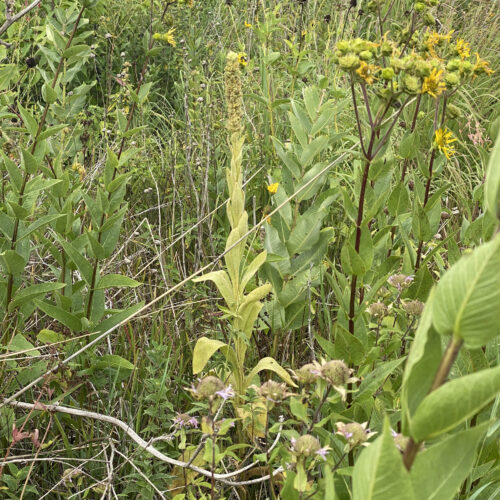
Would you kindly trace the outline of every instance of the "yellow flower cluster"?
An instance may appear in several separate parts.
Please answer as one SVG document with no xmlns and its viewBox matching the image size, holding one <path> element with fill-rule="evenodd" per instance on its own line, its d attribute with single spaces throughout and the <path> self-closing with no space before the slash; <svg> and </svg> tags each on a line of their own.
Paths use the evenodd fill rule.
<svg viewBox="0 0 500 500">
<path fill-rule="evenodd" d="M 156 33 L 153 34 L 153 39 L 158 40 L 160 40 L 166 42 L 172 46 L 174 47 L 176 46 L 176 42 L 174 38 L 174 36 L 175 28 L 172 28 L 165 33 L 164 34 Z"/>
<path fill-rule="evenodd" d="M 452 155 L 456 153 L 454 146 L 449 146 L 451 143 L 456 141 L 457 139 L 453 137 L 453 133 L 446 128 L 440 128 L 435 131 L 435 135 L 434 142 L 436 147 L 442 152 L 443 152 L 447 159 L 450 159 Z"/>
</svg>

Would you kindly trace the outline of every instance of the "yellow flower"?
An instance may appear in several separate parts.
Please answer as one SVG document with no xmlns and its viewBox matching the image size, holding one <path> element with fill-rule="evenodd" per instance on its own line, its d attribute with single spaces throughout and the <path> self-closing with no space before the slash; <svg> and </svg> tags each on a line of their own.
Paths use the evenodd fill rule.
<svg viewBox="0 0 500 500">
<path fill-rule="evenodd" d="M 176 46 L 176 43 L 174 37 L 175 28 L 173 28 L 163 35 L 162 39 L 174 47 Z"/>
<path fill-rule="evenodd" d="M 245 20 L 244 24 L 245 28 L 252 28 L 252 24 L 251 23 L 247 23 Z"/>
<path fill-rule="evenodd" d="M 455 30 L 452 30 L 446 34 L 442 35 L 434 31 L 429 35 L 425 43 L 426 46 L 431 56 L 435 58 L 439 58 L 434 48 L 439 45 L 444 41 L 449 42 L 451 41 L 451 36 Z"/>
<path fill-rule="evenodd" d="M 475 54 L 477 59 L 476 64 L 475 64 L 473 69 L 475 73 L 481 73 L 483 72 L 490 76 L 495 72 L 491 69 L 489 65 L 490 64 L 488 61 L 481 59 L 481 58 L 477 52 Z"/>
<path fill-rule="evenodd" d="M 458 39 L 456 43 L 456 50 L 462 60 L 468 58 L 470 55 L 470 44 L 462 39 Z"/>
<path fill-rule="evenodd" d="M 369 64 L 364 61 L 360 61 L 360 65 L 356 71 L 357 74 L 369 85 L 373 84 L 375 80 L 374 74 L 378 69 L 376 65 Z"/>
<path fill-rule="evenodd" d="M 446 88 L 446 84 L 442 80 L 443 70 L 438 70 L 434 67 L 430 75 L 424 78 L 424 81 L 422 85 L 421 93 L 427 93 L 435 98 L 441 94 Z"/>
<path fill-rule="evenodd" d="M 453 146 L 447 146 L 458 139 L 454 138 L 452 132 L 445 128 L 440 128 L 435 131 L 435 137 L 434 142 L 438 149 L 445 154 L 446 158 L 450 159 L 452 155 L 456 152 Z"/>
<path fill-rule="evenodd" d="M 238 54 L 238 60 L 241 65 L 246 66 L 248 63 L 248 58 L 246 53 L 242 52 L 241 52 L 239 53 Z"/>
<path fill-rule="evenodd" d="M 278 182 L 271 184 L 267 186 L 267 188 L 268 192 L 272 195 L 276 194 L 277 190 L 278 190 L 279 184 Z"/>
</svg>

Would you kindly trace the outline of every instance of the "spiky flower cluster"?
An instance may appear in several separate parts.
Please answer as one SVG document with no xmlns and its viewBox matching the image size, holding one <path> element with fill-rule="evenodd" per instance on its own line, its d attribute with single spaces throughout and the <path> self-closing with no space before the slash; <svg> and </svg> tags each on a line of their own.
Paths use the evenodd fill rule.
<svg viewBox="0 0 500 500">
<path fill-rule="evenodd" d="M 242 129 L 242 119 L 243 115 L 242 106 L 242 89 L 240 60 L 240 56 L 234 52 L 229 52 L 226 59 L 226 64 L 224 77 L 225 81 L 225 94 L 228 117 L 227 128 L 232 133 L 240 132 Z"/>
</svg>

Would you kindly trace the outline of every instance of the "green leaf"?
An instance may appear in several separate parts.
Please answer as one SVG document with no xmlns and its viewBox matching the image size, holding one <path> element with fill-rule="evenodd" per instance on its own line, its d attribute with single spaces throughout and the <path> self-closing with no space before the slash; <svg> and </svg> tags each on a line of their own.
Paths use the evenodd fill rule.
<svg viewBox="0 0 500 500">
<path fill-rule="evenodd" d="M 99 357 L 93 362 L 93 366 L 99 369 L 104 369 L 109 368 L 117 370 L 133 370 L 134 366 L 131 362 L 118 355 L 104 355 Z"/>
<path fill-rule="evenodd" d="M 56 234 L 56 238 L 75 265 L 81 274 L 86 283 L 89 285 L 92 283 L 93 267 L 92 265 L 79 251 L 71 242 L 65 240 L 57 235 Z"/>
<path fill-rule="evenodd" d="M 314 207 L 299 217 L 296 225 L 290 235 L 286 244 L 288 251 L 291 255 L 298 254 L 313 247 L 319 239 L 322 222 L 323 219 L 326 214 L 326 210 L 321 210 Z"/>
<path fill-rule="evenodd" d="M 491 340 L 500 333 L 499 313 L 500 309 L 500 233 L 495 239 L 477 248 L 470 254 L 461 258 L 442 278 L 437 286 L 435 299 L 433 307 L 433 323 L 437 331 L 443 335 L 453 335 L 464 339 L 465 346 L 472 349 L 481 347 Z"/>
<path fill-rule="evenodd" d="M 453 500 L 460 486 L 470 472 L 475 460 L 475 450 L 480 439 L 488 427 L 489 421 L 481 425 L 451 436 L 435 445 L 418 453 L 410 473 L 415 493 L 415 500 Z"/>
<path fill-rule="evenodd" d="M 42 87 L 42 96 L 44 100 L 47 104 L 52 104 L 57 101 L 58 96 L 57 93 L 52 87 L 49 83 L 45 82 Z"/>
<path fill-rule="evenodd" d="M 412 229 L 415 236 L 418 240 L 422 241 L 426 241 L 432 236 L 431 233 L 430 224 L 426 213 L 423 207 L 419 203 L 416 209 L 413 213 L 412 222 Z"/>
<path fill-rule="evenodd" d="M 290 410 L 293 416 L 304 423 L 309 424 L 309 419 L 307 415 L 307 406 L 302 402 L 300 398 L 292 397 L 290 399 Z"/>
<path fill-rule="evenodd" d="M 205 367 L 207 363 L 216 351 L 225 346 L 228 345 L 215 339 L 210 339 L 203 337 L 197 340 L 193 353 L 193 358 L 192 362 L 193 366 L 193 374 L 197 374 L 201 372 Z"/>
<path fill-rule="evenodd" d="M 296 388 L 296 385 L 293 381 L 289 373 L 283 368 L 279 364 L 276 360 L 270 357 L 266 357 L 261 359 L 253 369 L 249 373 L 246 378 L 246 386 L 248 387 L 252 382 L 254 377 L 260 372 L 264 370 L 268 370 L 275 373 L 282 379 L 290 385 Z"/>
<path fill-rule="evenodd" d="M 21 169 L 17 166 L 15 162 L 8 158 L 3 151 L 0 151 L 1 156 L 3 160 L 5 166 L 8 172 L 10 179 L 18 194 L 20 190 L 23 183 L 23 177 Z"/>
<path fill-rule="evenodd" d="M 436 289 L 432 289 L 425 306 L 424 311 L 415 335 L 407 361 L 404 374 L 401 394 L 403 433 L 408 436 L 411 419 L 420 403 L 426 396 L 432 384 L 433 380 L 441 359 L 441 338 L 437 332 L 432 328 L 432 306 Z"/>
<path fill-rule="evenodd" d="M 140 302 L 132 306 L 119 312 L 113 314 L 107 318 L 97 325 L 97 327 L 93 328 L 94 333 L 91 335 L 90 339 L 92 340 L 98 336 L 98 334 L 103 333 L 109 330 L 119 323 L 125 320 L 131 316 L 144 306 L 144 302 Z"/>
<path fill-rule="evenodd" d="M 37 340 L 42 343 L 48 345 L 59 342 L 64 341 L 65 337 L 61 333 L 53 331 L 49 329 L 42 329 L 37 336 Z"/>
<path fill-rule="evenodd" d="M 33 116 L 19 103 L 17 103 L 17 106 L 22 119 L 25 126 L 31 136 L 34 137 L 36 136 L 38 130 L 38 126 L 37 122 Z"/>
<path fill-rule="evenodd" d="M 361 383 L 358 392 L 355 396 L 356 401 L 361 401 L 373 396 L 379 386 L 384 382 L 386 378 L 400 366 L 407 357 L 400 357 L 402 358 L 383 363 L 365 377 Z"/>
<path fill-rule="evenodd" d="M 303 151 L 300 157 L 300 162 L 303 168 L 305 168 L 309 166 L 317 155 L 323 151 L 328 144 L 329 140 L 327 136 L 319 136 L 312 141 L 303 148 Z"/>
<path fill-rule="evenodd" d="M 500 134 L 498 134 L 493 150 L 491 153 L 488 164 L 485 184 L 484 197 L 486 209 L 496 218 L 500 220 Z"/>
<path fill-rule="evenodd" d="M 402 158 L 407 159 L 415 158 L 419 147 L 418 133 L 408 133 L 403 138 L 400 143 L 399 148 L 399 153 Z"/>
<path fill-rule="evenodd" d="M 78 333 L 82 330 L 82 326 L 80 318 L 75 315 L 68 312 L 53 304 L 35 299 L 34 302 L 37 306 L 40 309 L 49 316 L 64 325 L 74 332 Z"/>
<path fill-rule="evenodd" d="M 219 292 L 222 296 L 229 307 L 236 302 L 233 292 L 231 282 L 227 273 L 222 270 L 214 271 L 193 279 L 193 282 L 203 282 L 209 280 L 214 282 Z"/>
<path fill-rule="evenodd" d="M 65 214 L 56 214 L 54 215 L 46 215 L 41 217 L 37 219 L 31 224 L 30 224 L 26 230 L 18 239 L 20 241 L 28 236 L 35 231 L 48 224 L 60 218 L 65 217 Z"/>
<path fill-rule="evenodd" d="M 17 291 L 14 296 L 12 301 L 9 305 L 9 311 L 16 307 L 25 303 L 40 295 L 44 295 L 52 291 L 58 290 L 65 287 L 67 285 L 63 283 L 44 283 L 40 284 L 35 284 L 22 289 Z"/>
<path fill-rule="evenodd" d="M 115 287 L 131 287 L 133 288 L 141 285 L 141 283 L 133 279 L 123 275 L 117 274 L 108 274 L 101 277 L 98 282 L 95 288 L 97 290 L 101 289 L 105 289 Z"/>
<path fill-rule="evenodd" d="M 400 215 L 408 210 L 409 199 L 407 190 L 404 184 L 401 181 L 394 189 L 391 194 L 388 200 L 388 207 L 389 213 L 393 216 Z"/>
<path fill-rule="evenodd" d="M 47 129 L 42 132 L 39 136 L 39 141 L 45 139 L 54 135 L 58 132 L 67 127 L 67 124 L 60 124 L 55 126 L 47 128 Z"/>
<path fill-rule="evenodd" d="M 244 270 L 240 285 L 241 289 L 244 290 L 246 286 L 266 260 L 267 256 L 267 252 L 265 250 L 258 254 L 249 265 L 246 266 Z"/>
<path fill-rule="evenodd" d="M 15 352 L 29 351 L 25 353 L 28 356 L 40 356 L 40 351 L 36 350 L 32 344 L 21 334 L 16 334 L 12 340 L 7 347 L 8 351 Z"/>
<path fill-rule="evenodd" d="M 139 104 L 143 104 L 147 98 L 150 90 L 153 84 L 152 82 L 149 82 L 142 85 L 138 93 L 138 96 Z"/>
<path fill-rule="evenodd" d="M 106 164 L 104 170 L 104 182 L 106 187 L 113 180 L 115 169 L 117 168 L 119 163 L 117 155 L 108 147 L 107 151 L 107 155 Z"/>
<path fill-rule="evenodd" d="M 312 87 L 307 87 L 303 90 L 303 94 L 305 107 L 310 118 L 313 123 L 317 118 L 321 102 L 319 93 L 316 87 L 310 86 Z"/>
<path fill-rule="evenodd" d="M 386 417 L 384 424 L 384 430 L 382 435 L 373 443 L 361 453 L 355 465 L 353 473 L 353 500 L 415 500 L 410 476 L 403 464 L 401 456 L 394 443 L 391 434 L 389 421 Z"/>
<path fill-rule="evenodd" d="M 440 387 L 425 397 L 417 409 L 411 423 L 410 434 L 417 443 L 437 436 L 452 429 L 475 414 L 492 400 L 500 391 L 500 366 L 455 379 Z"/>
<path fill-rule="evenodd" d="M 18 276 L 24 271 L 26 262 L 25 258 L 20 255 L 20 254 L 13 250 L 6 250 L 0 254 L 0 263 L 7 273 L 14 276 Z"/>
<path fill-rule="evenodd" d="M 350 364 L 359 365 L 362 361 L 364 357 L 364 348 L 362 342 L 343 327 L 337 322 L 335 326 L 334 336 L 335 334 L 334 349 L 334 359 L 341 359 Z"/>
</svg>

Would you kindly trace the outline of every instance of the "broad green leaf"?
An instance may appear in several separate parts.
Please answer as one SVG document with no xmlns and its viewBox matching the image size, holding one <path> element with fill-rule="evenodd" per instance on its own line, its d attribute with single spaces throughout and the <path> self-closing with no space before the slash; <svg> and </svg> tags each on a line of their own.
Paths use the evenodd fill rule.
<svg viewBox="0 0 500 500">
<path fill-rule="evenodd" d="M 411 422 L 410 434 L 417 443 L 437 436 L 452 429 L 474 415 L 492 400 L 500 391 L 500 366 L 464 376 L 446 383 L 425 397 L 417 409 Z"/>
<path fill-rule="evenodd" d="M 13 250 L 6 250 L 0 254 L 0 263 L 7 273 L 16 276 L 20 275 L 24 271 L 26 262 L 25 258 L 20 255 L 20 254 Z"/>
<path fill-rule="evenodd" d="M 17 106 L 22 119 L 25 126 L 31 136 L 35 138 L 38 128 L 37 122 L 30 112 L 25 109 L 20 103 L 17 103 Z"/>
<path fill-rule="evenodd" d="M 292 231 L 286 243 L 286 245 L 290 255 L 298 254 L 313 247 L 319 239 L 322 222 L 323 219 L 326 214 L 326 210 L 319 210 L 314 207 L 299 217 L 296 226 Z"/>
<path fill-rule="evenodd" d="M 143 104 L 147 98 L 150 90 L 153 84 L 152 82 L 149 82 L 142 85 L 138 93 L 138 97 L 140 105 L 141 104 Z"/>
<path fill-rule="evenodd" d="M 131 362 L 118 355 L 101 355 L 93 362 L 93 366 L 101 369 L 105 368 L 109 368 L 119 370 L 133 370 L 134 366 Z"/>
<path fill-rule="evenodd" d="M 56 235 L 57 240 L 62 246 L 81 274 L 86 283 L 89 285 L 92 283 L 93 267 L 91 263 L 86 259 L 72 243 Z"/>
<path fill-rule="evenodd" d="M 500 309 L 500 233 L 493 240 L 477 248 L 470 254 L 461 258 L 442 278 L 437 286 L 433 308 L 433 323 L 437 331 L 443 335 L 453 335 L 459 338 L 463 338 L 465 346 L 469 348 L 478 348 L 484 345 L 500 333 L 499 313 Z"/>
<path fill-rule="evenodd" d="M 394 189 L 391 194 L 388 200 L 388 208 L 389 212 L 392 216 L 396 216 L 406 212 L 408 209 L 409 199 L 407 190 L 404 184 L 401 181 Z"/>
<path fill-rule="evenodd" d="M 317 137 L 303 148 L 303 151 L 300 157 L 300 163 L 302 166 L 302 168 L 307 168 L 312 162 L 317 155 L 323 151 L 328 144 L 329 140 L 327 136 L 321 136 Z"/>
<path fill-rule="evenodd" d="M 143 307 L 144 302 L 140 302 L 132 306 L 119 312 L 113 314 L 109 317 L 104 320 L 100 323 L 93 329 L 94 333 L 90 336 L 90 340 L 93 340 L 98 334 L 103 333 L 109 330 L 121 322 L 127 319 L 137 311 Z"/>
<path fill-rule="evenodd" d="M 293 114 L 289 112 L 289 118 L 292 129 L 295 135 L 302 147 L 306 147 L 308 142 L 307 132 L 302 125 L 299 119 Z"/>
<path fill-rule="evenodd" d="M 413 488 L 409 474 L 403 464 L 401 455 L 395 445 L 391 434 L 389 420 L 385 418 L 383 434 L 363 451 L 356 462 L 353 473 L 353 500 L 415 500 Z"/>
<path fill-rule="evenodd" d="M 3 151 L 0 151 L 0 154 L 3 160 L 3 162 L 9 174 L 10 179 L 14 188 L 19 192 L 22 186 L 23 182 L 23 177 L 21 169 L 17 165 L 14 161 L 7 157 Z"/>
<path fill-rule="evenodd" d="M 251 263 L 247 265 L 244 269 L 243 275 L 241 279 L 241 289 L 244 290 L 246 286 L 263 264 L 266 260 L 267 256 L 267 252 L 265 250 L 260 253 L 253 259 Z"/>
<path fill-rule="evenodd" d="M 32 344 L 21 334 L 16 334 L 12 340 L 7 347 L 8 351 L 14 352 L 18 352 L 27 351 L 25 354 L 28 356 L 40 356 L 40 351 L 36 350 Z"/>
<path fill-rule="evenodd" d="M 102 246 L 97 239 L 89 230 L 86 234 L 88 240 L 90 245 L 90 247 L 93 253 L 93 257 L 98 259 L 99 260 L 103 260 L 105 257 L 105 252 Z"/>
<path fill-rule="evenodd" d="M 494 218 L 500 219 L 500 134 L 498 134 L 494 147 L 489 159 L 484 191 L 484 197 L 486 208 Z"/>
<path fill-rule="evenodd" d="M 290 272 L 295 275 L 305 270 L 309 269 L 310 265 L 315 265 L 319 264 L 325 255 L 329 244 L 332 240 L 334 236 L 334 229 L 330 227 L 321 230 L 319 239 L 315 246 L 312 248 L 299 254 L 292 262 Z"/>
<path fill-rule="evenodd" d="M 193 366 L 193 374 L 197 374 L 201 372 L 205 367 L 207 363 L 216 351 L 225 346 L 228 345 L 218 340 L 210 339 L 203 337 L 197 340 L 193 353 L 193 358 L 192 362 Z"/>
<path fill-rule="evenodd" d="M 362 342 L 343 327 L 337 322 L 334 329 L 334 358 L 343 360 L 347 363 L 358 365 L 362 362 L 365 352 Z"/>
<path fill-rule="evenodd" d="M 432 326 L 432 306 L 436 289 L 432 289 L 426 304 L 410 350 L 403 377 L 403 381 L 401 394 L 403 433 L 408 436 L 411 419 L 420 403 L 426 396 L 432 384 L 441 359 L 441 338 Z"/>
<path fill-rule="evenodd" d="M 141 283 L 133 279 L 123 275 L 117 274 L 108 274 L 101 277 L 98 282 L 95 288 L 96 290 L 101 289 L 105 289 L 115 287 L 129 287 L 133 288 L 141 285 Z"/>
<path fill-rule="evenodd" d="M 412 220 L 412 229 L 415 236 L 418 240 L 422 241 L 426 241 L 432 236 L 429 221 L 426 212 L 422 206 L 418 205 L 418 207 L 414 210 Z"/>
<path fill-rule="evenodd" d="M 118 166 L 118 158 L 116 154 L 108 146 L 107 153 L 107 157 L 105 166 L 104 171 L 104 182 L 106 186 L 113 180 L 115 170 Z"/>
<path fill-rule="evenodd" d="M 39 162 L 30 152 L 23 148 L 21 148 L 22 156 L 22 163 L 26 172 L 30 174 L 35 174 L 39 166 Z"/>
<path fill-rule="evenodd" d="M 37 340 L 42 343 L 48 345 L 59 342 L 64 341 L 65 339 L 64 335 L 58 332 L 48 329 L 42 329 L 37 336 Z"/>
<path fill-rule="evenodd" d="M 272 290 L 272 285 L 268 283 L 260 286 L 253 290 L 245 296 L 243 301 L 240 307 L 242 308 L 245 306 L 258 301 L 262 299 L 268 295 Z"/>
<path fill-rule="evenodd" d="M 9 305 L 9 311 L 16 307 L 25 303 L 40 295 L 44 295 L 52 291 L 58 290 L 65 287 L 67 285 L 63 283 L 44 283 L 40 284 L 35 284 L 19 290 L 15 293 L 12 301 Z"/>
<path fill-rule="evenodd" d="M 236 302 L 233 292 L 232 286 L 228 275 L 225 271 L 221 270 L 218 271 L 214 271 L 193 279 L 193 282 L 203 282 L 209 280 L 214 282 L 217 288 L 229 307 Z"/>
<path fill-rule="evenodd" d="M 275 373 L 282 379 L 290 385 L 296 388 L 296 385 L 293 381 L 289 373 L 283 368 L 279 364 L 276 360 L 270 357 L 266 357 L 261 359 L 253 369 L 249 373 L 246 378 L 246 386 L 249 386 L 252 382 L 254 377 L 260 372 L 264 370 L 268 370 Z"/>
<path fill-rule="evenodd" d="M 75 315 L 64 310 L 58 306 L 47 302 L 36 299 L 34 299 L 34 302 L 37 306 L 40 309 L 49 316 L 64 325 L 74 332 L 79 333 L 82 329 L 82 323 L 80 319 Z"/>
<path fill-rule="evenodd" d="M 372 397 L 378 388 L 392 372 L 393 372 L 402 364 L 406 357 L 401 357 L 401 358 L 384 363 L 379 366 L 373 371 L 366 376 L 360 384 L 358 393 L 355 396 L 356 401 L 361 401 L 367 398 Z"/>
<path fill-rule="evenodd" d="M 47 104 L 52 104 L 57 101 L 58 96 L 57 93 L 52 87 L 49 83 L 45 82 L 42 87 L 42 96 L 44 100 Z"/>
<path fill-rule="evenodd" d="M 22 234 L 18 239 L 19 241 L 28 236 L 35 231 L 48 224 L 60 218 L 65 217 L 65 214 L 55 214 L 53 215 L 46 215 L 36 219 L 33 223 L 29 225 L 27 229 Z"/>
<path fill-rule="evenodd" d="M 303 95 L 305 107 L 310 118 L 313 123 L 316 119 L 320 108 L 321 101 L 319 93 L 316 87 L 311 86 L 307 87 L 303 90 Z"/>
<path fill-rule="evenodd" d="M 475 450 L 478 443 L 488 426 L 489 421 L 481 425 L 453 435 L 429 448 L 419 452 L 412 467 L 410 475 L 413 484 L 416 500 L 453 500 L 462 483 L 470 472 L 475 460 Z"/>
</svg>

